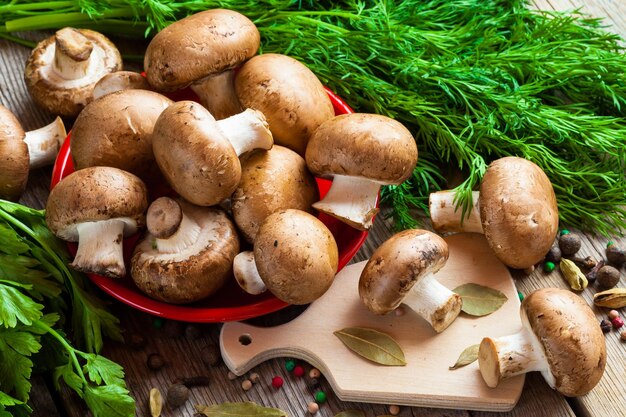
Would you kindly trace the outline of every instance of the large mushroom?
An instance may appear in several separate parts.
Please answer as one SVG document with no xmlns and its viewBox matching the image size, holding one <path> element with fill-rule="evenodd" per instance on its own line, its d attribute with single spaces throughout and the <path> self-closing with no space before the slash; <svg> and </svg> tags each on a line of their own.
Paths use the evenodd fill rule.
<svg viewBox="0 0 626 417">
<path fill-rule="evenodd" d="M 331 285 L 338 268 L 338 250 L 334 237 L 328 229 L 320 220 L 308 213 L 298 210 L 288 209 L 275 212 L 267 217 L 261 225 L 255 239 L 253 252 L 243 252 L 235 257 L 233 268 L 236 280 L 243 289 L 252 294 L 257 294 L 267 289 L 278 298 L 289 304 L 307 304 L 322 296 Z"/>
<path fill-rule="evenodd" d="M 473 194 L 474 206 L 465 219 L 454 203 L 455 191 L 444 191 L 431 194 L 429 198 L 430 215 L 434 229 L 438 232 L 470 232 L 483 233 L 496 255 L 503 263 L 512 268 L 525 269 L 534 265 L 545 256 L 555 239 L 558 227 L 558 209 L 554 190 L 548 178 L 541 168 L 526 159 L 515 157 L 505 157 L 494 161 L 489 165 L 480 185 L 480 191 Z"/>
<path fill-rule="evenodd" d="M 51 190 L 46 207 L 46 222 L 51 231 L 61 239 L 72 242 L 78 242 L 77 252 L 71 265 L 74 269 L 88 273 L 93 273 L 114 278 L 122 278 L 126 273 L 123 255 L 123 238 L 137 232 L 145 223 L 145 212 L 148 206 L 146 186 L 138 177 L 122 170 L 111 167 L 91 167 L 74 172 L 63 179 Z"/>
<path fill-rule="evenodd" d="M 152 298 L 166 302 L 178 304 L 189 303 L 205 298 L 221 288 L 231 275 L 233 260 L 239 249 L 239 242 L 235 226 L 222 210 L 196 206 L 182 200 L 175 200 L 168 197 L 161 197 L 153 202 L 149 207 L 146 220 L 148 232 L 142 241 L 136 246 L 131 262 L 131 275 L 138 288 Z"/>
<path fill-rule="evenodd" d="M 411 176 L 417 161 L 417 146 L 410 132 L 400 123 L 383 115 L 355 113 L 335 117 L 325 122 L 313 133 L 306 150 L 306 162 L 311 172 L 317 176 L 334 178 L 332 186 L 324 198 L 312 206 L 318 210 L 335 217 L 357 229 L 366 230 L 371 227 L 374 215 L 378 212 L 377 203 L 378 193 L 381 185 L 399 184 Z"/>
<path fill-rule="evenodd" d="M 11 200 L 17 200 L 25 190 L 28 178 L 29 170 L 49 165 L 53 163 L 66 136 L 65 128 L 62 120 L 58 117 L 50 124 L 36 130 L 25 132 L 20 123 L 11 111 L 0 104 L 0 167 L 0 198 Z"/>
<path fill-rule="evenodd" d="M 382 244 L 373 254 L 361 273 L 359 284 L 359 295 L 366 307 L 375 314 L 386 314 L 396 309 L 401 303 L 405 304 L 428 322 L 438 334 L 442 332 L 454 321 L 461 311 L 462 298 L 438 282 L 435 274 L 445 265 L 449 255 L 447 243 L 436 234 L 425 230 L 411 229 L 396 234 Z"/>
<path fill-rule="evenodd" d="M 142 74 L 131 71 L 116 71 L 105 75 L 94 85 L 93 92 L 93 98 L 94 100 L 111 93 L 122 90 L 133 89 L 152 90 L 152 89 L 146 78 Z"/>
<path fill-rule="evenodd" d="M 245 16 L 232 10 L 214 9 L 193 14 L 170 25 L 155 36 L 147 47 L 144 59 L 144 67 L 149 83 L 159 91 L 174 91 L 190 85 L 200 98 L 202 103 L 216 119 L 222 119 L 240 112 L 241 108 L 234 91 L 232 70 L 256 54 L 260 44 L 260 35 L 255 25 Z"/>
<path fill-rule="evenodd" d="M 86 29 L 62 28 L 52 36 L 39 43 L 32 52 L 26 64 L 25 71 L 25 78 L 28 89 L 34 101 L 40 106 L 51 113 L 64 116 L 75 117 L 92 99 L 92 91 L 97 81 L 103 76 L 108 73 L 120 70 L 122 66 L 122 60 L 119 52 L 112 42 L 100 33 Z"/>
<path fill-rule="evenodd" d="M 231 197 L 231 206 L 234 220 L 245 239 L 252 243 L 261 224 L 266 217 L 276 211 L 289 208 L 312 212 L 312 204 L 320 198 L 315 179 L 309 171 L 303 158 L 293 151 L 287 148 L 275 145 L 270 150 L 263 152 L 257 152 L 242 160 L 242 173 L 239 185 Z"/>
<path fill-rule="evenodd" d="M 324 122 L 335 116 L 332 104 L 323 86 L 313 72 L 300 62 L 286 55 L 274 54 L 264 54 L 253 57 L 242 66 L 235 79 L 235 89 L 240 102 L 246 107 L 259 110 L 265 114 L 276 143 L 289 148 L 303 156 L 310 137 L 317 128 Z"/>
<path fill-rule="evenodd" d="M 593 312 L 581 297 L 563 289 L 543 288 L 533 292 L 523 300 L 520 311 L 523 327 L 521 331 L 512 335 L 495 338 L 483 338 L 479 348 L 479 367 L 483 378 L 489 387 L 496 387 L 502 379 L 533 371 L 539 371 L 550 386 L 566 396 L 580 396 L 589 392 L 601 379 L 606 363 L 606 349 L 604 336 Z"/>
<path fill-rule="evenodd" d="M 191 203 L 202 206 L 215 205 L 230 197 L 237 187 L 241 177 L 241 165 L 238 156 L 255 149 L 270 149 L 273 144 L 272 136 L 262 113 L 249 109 L 237 115 L 218 121 L 201 105 L 192 101 L 181 101 L 173 104 L 161 114 L 155 125 L 152 137 L 153 149 L 156 161 L 167 181 L 176 192 Z"/>
</svg>

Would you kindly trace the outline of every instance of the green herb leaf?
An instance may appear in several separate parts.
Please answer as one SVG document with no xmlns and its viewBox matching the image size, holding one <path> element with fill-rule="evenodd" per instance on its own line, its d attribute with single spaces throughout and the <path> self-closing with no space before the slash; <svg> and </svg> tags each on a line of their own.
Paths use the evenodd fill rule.
<svg viewBox="0 0 626 417">
<path fill-rule="evenodd" d="M 42 315 L 41 310 L 43 306 L 34 302 L 31 298 L 23 294 L 17 289 L 12 286 L 6 284 L 7 281 L 0 281 L 0 307 L 0 325 L 7 327 L 14 327 L 20 322 L 29 325 L 35 320 L 39 319 Z"/>
<path fill-rule="evenodd" d="M 214 405 L 196 405 L 196 411 L 208 417 L 286 417 L 287 413 L 279 409 L 275 408 L 264 407 L 251 402 L 244 402 L 240 403 L 225 403 Z"/>
<path fill-rule="evenodd" d="M 498 310 L 508 299 L 505 294 L 495 289 L 472 283 L 467 283 L 456 288 L 452 291 L 462 296 L 462 311 L 473 316 L 482 316 L 490 314 Z"/>
<path fill-rule="evenodd" d="M 107 385 L 119 385 L 125 388 L 124 376 L 124 372 L 122 367 L 116 363 L 100 355 L 92 354 L 85 354 L 84 357 L 87 361 L 83 368 L 83 372 L 87 374 L 90 380 L 99 385 L 103 382 Z"/>
<path fill-rule="evenodd" d="M 382 365 L 393 366 L 403 366 L 407 364 L 402 350 L 395 340 L 386 334 L 372 329 L 354 327 L 352 328 L 346 328 L 333 332 L 347 347 L 364 358 Z"/>
<path fill-rule="evenodd" d="M 449 370 L 454 370 L 465 366 L 470 364 L 474 362 L 478 359 L 479 344 L 475 344 L 470 346 L 463 350 L 459 357 L 454 365 L 449 367 Z"/>
<path fill-rule="evenodd" d="M 365 417 L 365 413 L 361 410 L 347 410 L 339 413 L 334 416 L 335 417 Z"/>
<path fill-rule="evenodd" d="M 83 399 L 83 386 L 84 380 L 75 372 L 73 364 L 69 361 L 67 364 L 60 366 L 56 367 L 53 374 L 53 381 L 57 390 L 61 390 L 59 380 L 60 382 L 61 377 L 65 383 Z"/>
<path fill-rule="evenodd" d="M 30 356 L 40 350 L 41 346 L 37 337 L 26 331 L 24 326 L 21 325 L 15 328 L 6 329 L 0 328 L 0 387 L 7 392 L 11 392 L 19 400 L 24 401 L 28 400 L 31 387 L 30 381 L 33 365 Z"/>
<path fill-rule="evenodd" d="M 85 401 L 95 417 L 133 417 L 135 414 L 135 408 L 134 401 L 130 396 L 128 390 L 118 385 L 95 386 L 87 385 L 84 391 L 84 397 Z"/>
</svg>

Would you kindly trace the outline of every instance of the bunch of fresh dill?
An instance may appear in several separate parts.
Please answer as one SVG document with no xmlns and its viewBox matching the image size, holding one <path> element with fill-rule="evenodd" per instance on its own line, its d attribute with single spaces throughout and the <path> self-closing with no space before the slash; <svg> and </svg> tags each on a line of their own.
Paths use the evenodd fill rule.
<svg viewBox="0 0 626 417">
<path fill-rule="evenodd" d="M 6 31 L 52 28 L 71 25 L 134 35 L 139 32 L 150 34 L 184 15 L 208 8 L 222 7 L 238 10 L 252 19 L 261 31 L 263 52 L 287 53 L 308 65 L 324 83 L 344 97 L 358 111 L 386 114 L 409 126 L 416 138 L 421 156 L 412 178 L 400 186 L 385 187 L 383 197 L 392 207 L 397 226 L 410 227 L 416 223 L 411 206 L 425 208 L 428 193 L 444 186 L 447 167 L 459 168 L 465 179 L 457 188 L 457 201 L 465 210 L 471 205 L 471 190 L 476 188 L 490 160 L 513 154 L 533 161 L 543 168 L 555 187 L 562 222 L 608 235 L 626 227 L 626 182 L 624 178 L 626 159 L 626 58 L 619 36 L 604 31 L 600 21 L 572 13 L 531 11 L 526 0 L 411 0 L 281 1 L 277 0 L 217 1 L 90 0 L 32 3 L 16 0 L 0 8 L 0 22 L 6 22 Z M 34 13 L 37 4 L 46 5 L 49 14 Z"/>
</svg>

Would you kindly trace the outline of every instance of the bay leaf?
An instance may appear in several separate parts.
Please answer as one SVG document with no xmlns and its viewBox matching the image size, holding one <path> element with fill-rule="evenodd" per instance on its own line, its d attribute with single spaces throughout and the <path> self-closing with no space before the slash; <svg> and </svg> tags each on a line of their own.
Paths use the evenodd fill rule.
<svg viewBox="0 0 626 417">
<path fill-rule="evenodd" d="M 490 314 L 496 311 L 508 300 L 507 296 L 498 290 L 477 284 L 471 283 L 467 283 L 456 288 L 452 291 L 462 296 L 462 311 L 469 315 L 478 316 L 482 316 Z"/>
<path fill-rule="evenodd" d="M 404 353 L 396 341 L 387 334 L 371 329 L 367 328 L 351 327 L 333 332 L 347 347 L 364 358 L 382 365 L 393 366 L 402 366 L 406 365 Z"/>
<path fill-rule="evenodd" d="M 334 416 L 335 417 L 365 417 L 365 413 L 361 410 L 347 410 L 339 413 Z"/>
<path fill-rule="evenodd" d="M 470 346 L 463 350 L 459 357 L 454 365 L 449 367 L 449 371 L 463 367 L 472 363 L 478 359 L 479 344 L 475 344 Z"/>
<path fill-rule="evenodd" d="M 276 408 L 264 407 L 252 402 L 243 402 L 239 403 L 225 403 L 213 405 L 196 405 L 196 411 L 200 414 L 202 414 L 207 417 L 286 417 L 288 416 L 286 412 Z"/>
</svg>

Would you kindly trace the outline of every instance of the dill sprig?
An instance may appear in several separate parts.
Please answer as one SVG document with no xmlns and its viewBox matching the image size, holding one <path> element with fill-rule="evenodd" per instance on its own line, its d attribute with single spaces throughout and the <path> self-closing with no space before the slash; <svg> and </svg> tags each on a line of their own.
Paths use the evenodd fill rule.
<svg viewBox="0 0 626 417">
<path fill-rule="evenodd" d="M 69 24 L 134 35 L 140 32 L 149 36 L 176 19 L 206 8 L 224 7 L 240 11 L 255 21 L 262 35 L 262 51 L 286 53 L 306 63 L 324 83 L 344 97 L 358 111 L 379 113 L 395 118 L 411 129 L 419 146 L 419 160 L 413 176 L 403 185 L 385 188 L 382 198 L 394 208 L 393 216 L 399 228 L 415 226 L 412 207 L 425 209 L 428 193 L 446 185 L 443 168 L 453 166 L 467 175 L 456 189 L 457 204 L 466 212 L 472 204 L 471 191 L 477 187 L 490 161 L 503 156 L 518 155 L 541 165 L 555 187 L 562 222 L 608 235 L 626 227 L 626 182 L 624 176 L 626 165 L 626 58 L 620 37 L 605 30 L 601 21 L 573 12 L 551 12 L 530 10 L 526 0 L 409 0 L 279 1 L 275 0 L 217 1 L 91 0 L 30 3 L 16 0 L 0 8 L 0 22 L 5 22 L 6 31 L 54 28 Z"/>
</svg>

